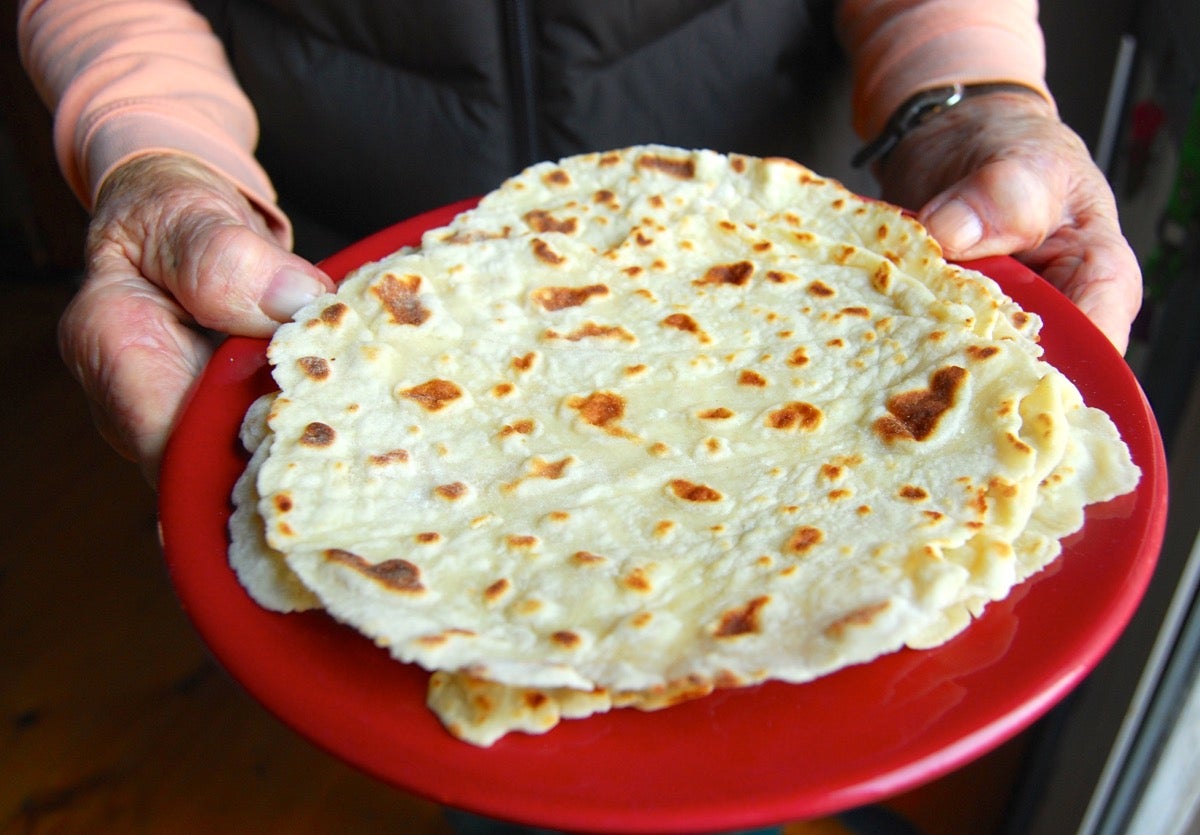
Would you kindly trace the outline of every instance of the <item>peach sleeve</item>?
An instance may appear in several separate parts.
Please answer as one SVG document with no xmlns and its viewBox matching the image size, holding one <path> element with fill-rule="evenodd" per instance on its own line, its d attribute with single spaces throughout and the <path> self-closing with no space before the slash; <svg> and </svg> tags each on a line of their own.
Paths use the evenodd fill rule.
<svg viewBox="0 0 1200 835">
<path fill-rule="evenodd" d="M 1036 89 L 1053 104 L 1053 99 L 1045 83 L 1045 50 L 1036 0 L 842 0 L 838 12 L 838 32 L 850 57 L 853 76 L 853 115 L 855 131 L 864 139 L 874 138 L 897 108 L 912 94 L 927 88 L 949 84 L 994 81 L 1018 82 Z"/>
<path fill-rule="evenodd" d="M 107 175 L 123 162 L 146 153 L 163 152 L 189 155 L 231 179 L 262 213 L 281 242 L 290 244 L 290 224 L 277 206 L 273 185 L 252 154 L 258 137 L 257 117 L 228 65 L 223 48 L 206 21 L 184 0 L 22 0 L 18 8 L 18 31 L 22 62 L 44 102 L 54 113 L 54 146 L 63 175 L 83 204 L 90 210 Z"/>
</svg>

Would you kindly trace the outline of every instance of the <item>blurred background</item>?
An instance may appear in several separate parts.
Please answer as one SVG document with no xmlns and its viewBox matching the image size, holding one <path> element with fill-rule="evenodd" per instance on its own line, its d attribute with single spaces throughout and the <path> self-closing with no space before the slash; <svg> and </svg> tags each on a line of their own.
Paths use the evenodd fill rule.
<svg viewBox="0 0 1200 835">
<path fill-rule="evenodd" d="M 154 497 L 133 466 L 117 457 L 95 435 L 82 397 L 57 357 L 54 326 L 79 277 L 86 217 L 58 176 L 49 140 L 50 121 L 15 59 L 15 0 L 0 0 L 0 404 L 4 497 L 0 510 L 0 831 L 16 833 L 203 832 L 207 831 L 448 833 L 436 806 L 380 785 L 307 745 L 258 706 L 209 657 L 172 595 L 158 549 Z M 1029 731 L 955 774 L 889 802 L 924 834 L 1025 835 L 1080 833 L 1197 833 L 1200 795 L 1200 623 L 1194 602 L 1200 568 L 1200 385 L 1200 55 L 1200 4 L 1192 0 L 1070 0 L 1042 5 L 1051 83 L 1064 118 L 1083 136 L 1118 194 L 1123 224 L 1144 266 L 1148 299 L 1128 357 L 1155 410 L 1168 451 L 1172 496 L 1165 547 L 1147 597 L 1119 644 L 1076 692 Z M 873 186 L 847 163 L 855 144 L 843 113 L 833 108 L 829 146 L 807 164 L 868 194 Z M 788 834 L 847 832 L 833 820 L 792 824 Z"/>
</svg>

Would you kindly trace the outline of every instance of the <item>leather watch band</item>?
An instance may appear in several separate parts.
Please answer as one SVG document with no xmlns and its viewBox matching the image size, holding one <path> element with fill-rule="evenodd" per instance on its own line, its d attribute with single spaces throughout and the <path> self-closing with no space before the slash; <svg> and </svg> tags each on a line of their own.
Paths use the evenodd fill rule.
<svg viewBox="0 0 1200 835">
<path fill-rule="evenodd" d="M 900 141 L 906 134 L 932 117 L 953 107 L 968 98 L 999 92 L 1017 92 L 1035 95 L 1044 99 L 1044 95 L 1035 88 L 1016 82 L 985 82 L 972 84 L 953 84 L 928 89 L 918 92 L 905 101 L 893 114 L 877 137 L 857 151 L 850 162 L 854 168 L 863 167 L 874 160 L 884 158 Z"/>
</svg>

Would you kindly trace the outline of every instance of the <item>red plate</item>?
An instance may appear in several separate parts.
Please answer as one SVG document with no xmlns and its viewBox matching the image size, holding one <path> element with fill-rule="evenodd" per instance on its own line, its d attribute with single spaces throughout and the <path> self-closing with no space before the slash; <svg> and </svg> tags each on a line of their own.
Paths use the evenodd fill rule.
<svg viewBox="0 0 1200 835">
<path fill-rule="evenodd" d="M 948 772 L 1007 740 L 1047 711 L 1091 670 L 1123 630 L 1145 590 L 1160 548 L 1165 521 L 1167 484 L 1163 448 L 1151 410 L 1130 370 L 1108 342 L 1060 293 L 1010 258 L 994 258 L 971 264 L 996 279 L 1025 308 L 1042 314 L 1045 355 L 1079 386 L 1087 402 L 1112 414 L 1144 475 L 1137 492 L 1088 509 L 1085 528 L 1065 542 L 1063 558 L 987 610 L 969 629 L 942 647 L 922 652 L 902 651 L 803 685 L 770 684 L 716 694 L 657 713 L 624 710 L 563 724 L 543 736 L 512 734 L 484 750 L 452 739 L 425 705 L 426 672 L 395 662 L 366 639 L 319 613 L 281 615 L 262 610 L 246 595 L 227 563 L 229 495 L 246 459 L 236 437 L 245 409 L 257 395 L 271 389 L 263 340 L 229 338 L 213 357 L 170 441 L 161 474 L 160 515 L 166 557 L 181 603 L 214 653 L 254 696 L 298 732 L 359 768 L 408 791 L 474 812 L 546 827 L 614 833 L 640 831 L 685 832 L 740 828 L 820 816 L 886 797 Z M 324 262 L 333 277 L 419 239 L 421 232 L 448 222 L 467 202 L 430 212 L 380 232 Z"/>
</svg>

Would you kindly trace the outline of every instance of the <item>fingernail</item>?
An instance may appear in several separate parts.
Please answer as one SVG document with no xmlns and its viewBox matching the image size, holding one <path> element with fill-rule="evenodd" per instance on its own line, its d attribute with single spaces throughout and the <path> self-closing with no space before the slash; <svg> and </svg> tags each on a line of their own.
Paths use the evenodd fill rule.
<svg viewBox="0 0 1200 835">
<path fill-rule="evenodd" d="M 930 232 L 948 252 L 956 254 L 964 252 L 979 242 L 983 236 L 983 227 L 980 218 L 965 202 L 958 198 L 953 198 L 938 208 L 927 218 L 925 225 Z"/>
<path fill-rule="evenodd" d="M 296 311 L 326 292 L 326 288 L 319 280 L 305 272 L 284 266 L 273 276 L 259 302 L 260 309 L 269 317 L 280 322 L 287 322 Z"/>
</svg>

